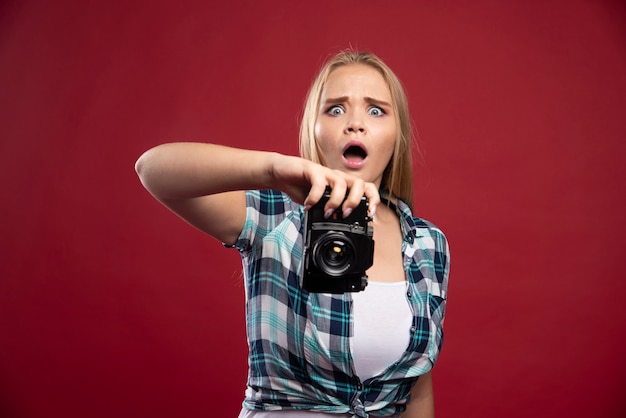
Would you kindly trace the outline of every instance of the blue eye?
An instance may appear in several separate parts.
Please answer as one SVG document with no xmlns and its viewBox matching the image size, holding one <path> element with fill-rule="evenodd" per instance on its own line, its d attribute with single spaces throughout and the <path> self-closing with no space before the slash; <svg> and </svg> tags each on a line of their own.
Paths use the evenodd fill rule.
<svg viewBox="0 0 626 418">
<path fill-rule="evenodd" d="M 368 109 L 368 114 L 374 116 L 381 116 L 385 114 L 385 113 L 381 108 L 376 106 L 373 106 Z"/>
<path fill-rule="evenodd" d="M 335 105 L 334 105 L 327 110 L 327 113 L 333 116 L 337 116 L 342 115 L 346 112 L 344 110 L 341 106 Z"/>
</svg>

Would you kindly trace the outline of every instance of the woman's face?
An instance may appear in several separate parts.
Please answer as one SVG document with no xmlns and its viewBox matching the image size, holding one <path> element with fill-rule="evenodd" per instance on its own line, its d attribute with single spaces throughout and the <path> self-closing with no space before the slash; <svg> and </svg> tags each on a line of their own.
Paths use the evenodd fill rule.
<svg viewBox="0 0 626 418">
<path fill-rule="evenodd" d="M 329 76 L 321 94 L 320 105 L 315 126 L 315 134 L 321 161 L 325 166 L 355 175 L 365 181 L 380 185 L 384 171 L 393 154 L 397 131 L 396 120 L 393 112 L 391 93 L 381 74 L 375 68 L 362 64 L 349 64 L 335 69 Z"/>
</svg>

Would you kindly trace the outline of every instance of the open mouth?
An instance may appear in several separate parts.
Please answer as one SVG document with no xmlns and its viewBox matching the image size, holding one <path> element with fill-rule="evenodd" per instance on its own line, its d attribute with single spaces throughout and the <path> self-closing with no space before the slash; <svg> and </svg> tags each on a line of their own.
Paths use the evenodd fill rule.
<svg viewBox="0 0 626 418">
<path fill-rule="evenodd" d="M 348 163 L 353 164 L 361 164 L 367 157 L 367 153 L 363 146 L 353 144 L 347 147 L 344 152 L 343 156 Z"/>
</svg>

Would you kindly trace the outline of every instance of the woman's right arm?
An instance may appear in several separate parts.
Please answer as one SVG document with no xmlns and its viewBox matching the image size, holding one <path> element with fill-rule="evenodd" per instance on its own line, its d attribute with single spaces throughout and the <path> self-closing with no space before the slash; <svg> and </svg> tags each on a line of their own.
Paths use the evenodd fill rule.
<svg viewBox="0 0 626 418">
<path fill-rule="evenodd" d="M 172 143 L 157 146 L 147 151 L 137 160 L 135 168 L 144 187 L 160 202 L 193 226 L 209 234 L 226 243 L 232 244 L 236 241 L 245 220 L 245 195 L 243 191 L 253 183 L 268 183 L 269 174 L 267 169 L 270 165 L 266 160 L 272 158 L 272 154 L 249 152 L 210 144 L 196 143 Z"/>
<path fill-rule="evenodd" d="M 364 193 L 369 198 L 371 208 L 379 203 L 376 186 L 366 183 L 352 176 L 322 166 L 301 158 L 270 152 L 246 150 L 205 143 L 171 143 L 157 146 L 144 153 L 138 160 L 135 168 L 145 188 L 159 201 L 190 224 L 227 244 L 235 243 L 244 225 L 246 213 L 245 190 L 270 188 L 281 190 L 298 203 L 311 206 L 321 198 L 327 184 L 334 189 L 326 208 L 336 208 L 340 206 L 348 188 L 350 192 L 343 209 L 356 207 Z"/>
</svg>

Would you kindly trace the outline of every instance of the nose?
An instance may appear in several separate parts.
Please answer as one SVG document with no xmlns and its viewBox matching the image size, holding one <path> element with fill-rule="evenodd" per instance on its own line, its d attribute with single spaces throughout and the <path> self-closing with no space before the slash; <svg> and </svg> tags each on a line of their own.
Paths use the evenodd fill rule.
<svg viewBox="0 0 626 418">
<path fill-rule="evenodd" d="M 363 119 L 355 112 L 353 112 L 348 119 L 345 128 L 344 132 L 347 134 L 354 133 L 365 133 L 365 125 Z"/>
</svg>

